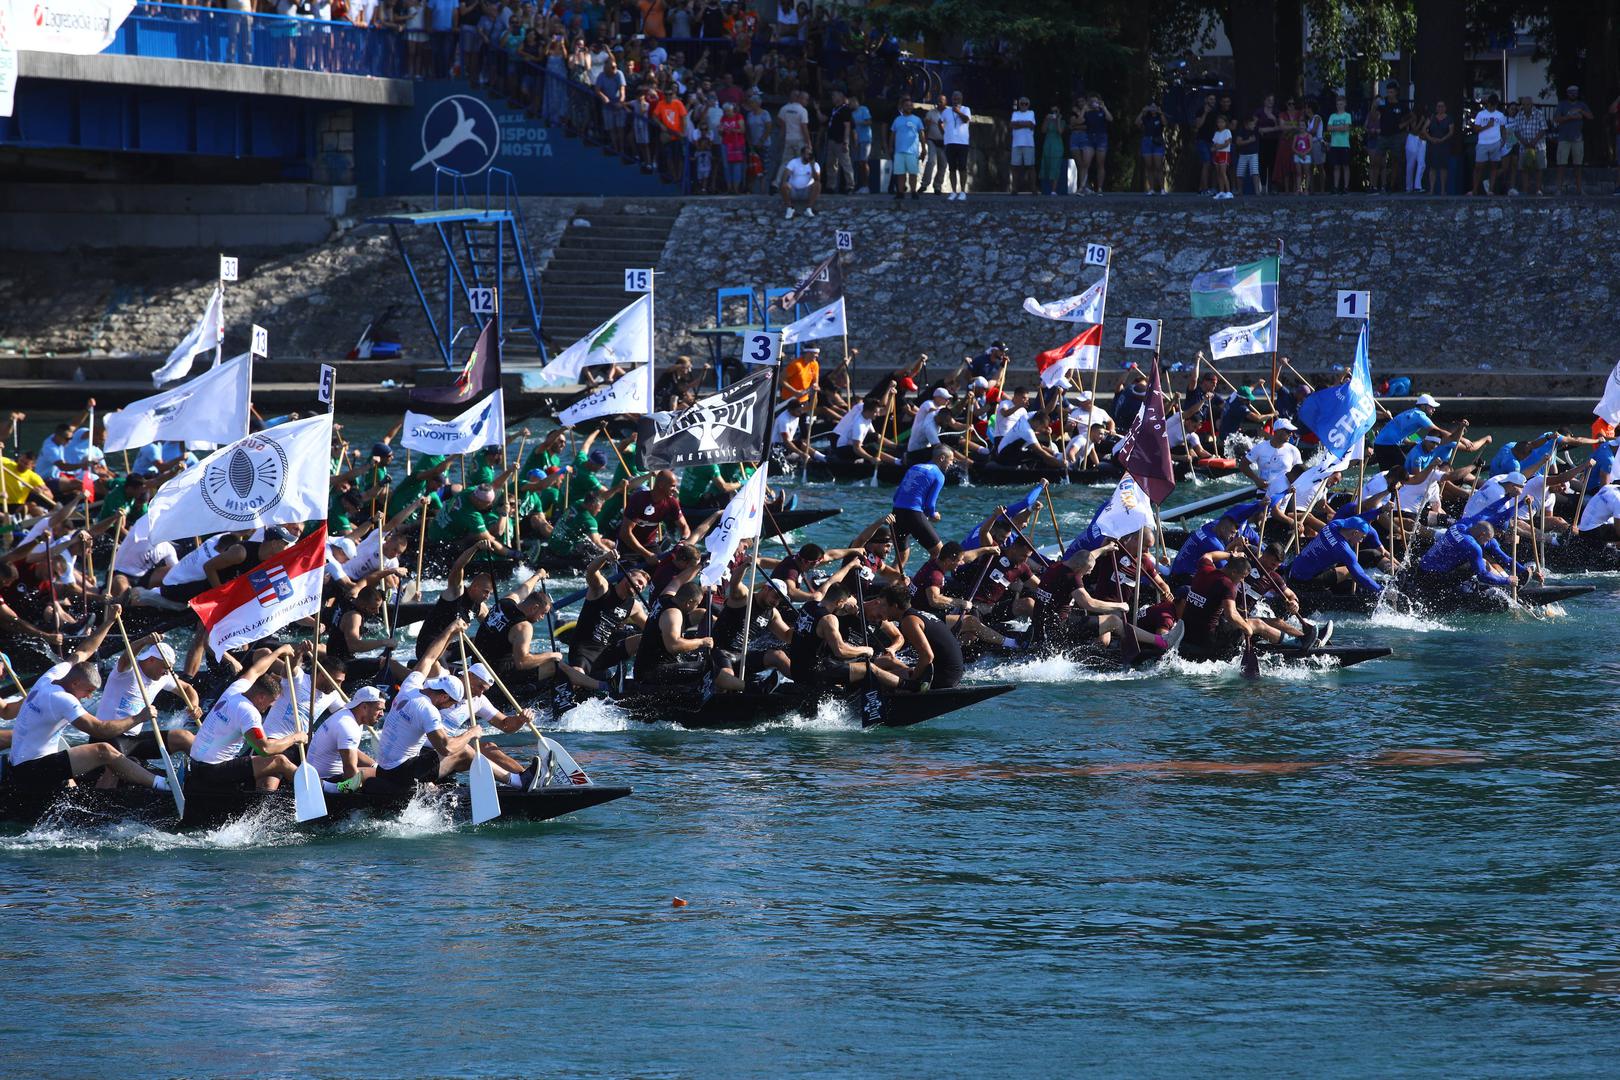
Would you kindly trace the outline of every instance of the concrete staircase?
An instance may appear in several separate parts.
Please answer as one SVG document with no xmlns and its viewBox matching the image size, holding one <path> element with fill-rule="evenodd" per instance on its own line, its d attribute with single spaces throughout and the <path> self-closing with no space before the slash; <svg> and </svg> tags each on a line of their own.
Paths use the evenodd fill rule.
<svg viewBox="0 0 1620 1080">
<path fill-rule="evenodd" d="M 682 209 L 679 201 L 627 201 L 579 211 L 564 232 L 542 274 L 543 305 L 542 332 L 551 355 L 563 350 L 604 322 L 634 298 L 624 291 L 624 269 L 657 267 L 675 220 Z"/>
</svg>

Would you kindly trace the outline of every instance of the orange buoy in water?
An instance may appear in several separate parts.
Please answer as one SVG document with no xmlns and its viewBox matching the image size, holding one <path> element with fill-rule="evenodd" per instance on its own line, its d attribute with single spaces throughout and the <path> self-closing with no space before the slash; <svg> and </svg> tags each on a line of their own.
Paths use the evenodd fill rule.
<svg viewBox="0 0 1620 1080">
<path fill-rule="evenodd" d="M 687 901 L 677 896 L 672 899 L 672 907 L 680 908 L 688 905 Z"/>
</svg>

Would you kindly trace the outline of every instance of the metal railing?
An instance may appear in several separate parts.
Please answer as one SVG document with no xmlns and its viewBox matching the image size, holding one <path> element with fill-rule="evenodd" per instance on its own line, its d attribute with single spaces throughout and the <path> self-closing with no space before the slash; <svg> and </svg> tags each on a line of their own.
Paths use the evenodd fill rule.
<svg viewBox="0 0 1620 1080">
<path fill-rule="evenodd" d="M 295 69 L 351 75 L 396 78 L 409 77 L 407 43 L 399 31 L 303 17 L 256 14 L 176 4 L 139 3 L 104 52 L 111 54 Z"/>
</svg>

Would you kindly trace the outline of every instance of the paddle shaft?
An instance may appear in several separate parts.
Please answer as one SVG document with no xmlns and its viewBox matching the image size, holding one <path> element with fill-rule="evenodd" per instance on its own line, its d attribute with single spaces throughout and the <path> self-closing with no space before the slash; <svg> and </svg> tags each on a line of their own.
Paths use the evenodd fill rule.
<svg viewBox="0 0 1620 1080">
<path fill-rule="evenodd" d="M 165 778 L 170 787 L 177 811 L 177 819 L 184 819 L 184 797 L 171 756 L 166 746 L 165 735 L 159 723 L 157 714 L 151 702 L 144 678 L 139 668 L 137 659 L 128 639 L 120 611 L 114 615 L 126 659 L 130 665 L 133 677 L 148 715 L 164 767 Z"/>
<path fill-rule="evenodd" d="M 489 669 L 494 683 L 506 698 L 515 712 L 522 713 L 523 707 L 471 639 L 467 637 L 464 631 L 458 631 L 463 649 L 471 649 L 477 660 Z M 528 719 L 527 725 L 537 738 L 544 738 L 532 719 Z M 472 723 L 477 721 L 473 715 L 469 697 L 469 718 Z M 468 684 L 470 693 L 470 680 Z"/>
</svg>

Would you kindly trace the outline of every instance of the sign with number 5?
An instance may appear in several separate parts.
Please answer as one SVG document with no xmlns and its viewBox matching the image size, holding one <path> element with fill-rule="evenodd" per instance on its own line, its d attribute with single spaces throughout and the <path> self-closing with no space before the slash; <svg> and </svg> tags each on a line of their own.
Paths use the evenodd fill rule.
<svg viewBox="0 0 1620 1080">
<path fill-rule="evenodd" d="M 1111 254 L 1111 248 L 1104 245 L 1088 243 L 1085 250 L 1084 260 L 1085 264 L 1105 267 L 1109 265 Z"/>
<path fill-rule="evenodd" d="M 781 334 L 755 331 L 744 334 L 742 357 L 744 363 L 762 366 L 775 366 L 779 361 L 781 345 Z"/>
<path fill-rule="evenodd" d="M 1125 335 L 1124 348 L 1131 349 L 1158 350 L 1160 333 L 1160 321 L 1156 319 L 1140 318 L 1127 318 L 1125 322 Z"/>
<path fill-rule="evenodd" d="M 1357 291 L 1339 290 L 1337 294 L 1336 316 L 1342 318 L 1364 319 L 1369 317 L 1369 309 L 1370 293 L 1366 291 Z"/>
<path fill-rule="evenodd" d="M 645 293 L 652 290 L 653 269 L 624 269 L 624 291 Z"/>
</svg>

